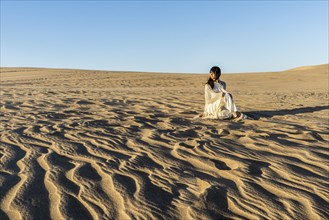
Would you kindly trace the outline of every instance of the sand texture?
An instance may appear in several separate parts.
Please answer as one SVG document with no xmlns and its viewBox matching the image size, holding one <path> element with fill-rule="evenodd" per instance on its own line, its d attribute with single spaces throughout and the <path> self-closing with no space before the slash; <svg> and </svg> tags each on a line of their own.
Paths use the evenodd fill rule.
<svg viewBox="0 0 329 220">
<path fill-rule="evenodd" d="M 194 116 L 203 111 L 204 103 L 204 84 L 209 74 L 175 74 L 101 71 L 66 69 L 18 68 L 1 68 L 0 159 L 0 219 L 166 219 L 329 219 L 329 147 L 328 64 L 298 68 L 281 72 L 233 74 L 223 74 L 221 78 L 227 83 L 227 90 L 232 93 L 237 107 L 256 120 L 193 120 Z"/>
</svg>

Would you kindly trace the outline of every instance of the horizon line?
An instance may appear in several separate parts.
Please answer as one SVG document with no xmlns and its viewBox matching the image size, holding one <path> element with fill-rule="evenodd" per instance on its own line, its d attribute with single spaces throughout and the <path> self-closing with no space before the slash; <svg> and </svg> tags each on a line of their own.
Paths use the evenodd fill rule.
<svg viewBox="0 0 329 220">
<path fill-rule="evenodd" d="M 61 70 L 59 69 L 68 70 L 76 70 L 95 71 L 102 71 L 111 72 L 115 72 L 138 73 L 151 73 L 170 74 L 203 74 L 208 73 L 208 71 L 203 73 L 191 72 L 172 72 L 152 71 L 144 71 L 134 70 L 130 71 L 120 70 L 114 70 L 94 69 L 86 69 L 82 68 L 82 69 L 77 68 L 73 68 L 53 67 L 24 67 L 6 66 L 0 66 L 0 68 L 14 68 L 25 69 L 23 68 L 30 69 L 50 69 L 57 70 L 55 69 Z M 276 71 L 258 71 L 238 72 L 223 72 L 226 74 L 242 74 L 247 73 L 245 74 L 252 73 L 264 73 L 269 72 L 267 73 L 282 72 L 287 71 L 299 68 L 308 67 L 313 67 L 325 65 L 329 65 L 329 63 L 321 63 L 323 64 L 318 64 L 302 66 L 299 66 L 287 69 Z"/>
</svg>

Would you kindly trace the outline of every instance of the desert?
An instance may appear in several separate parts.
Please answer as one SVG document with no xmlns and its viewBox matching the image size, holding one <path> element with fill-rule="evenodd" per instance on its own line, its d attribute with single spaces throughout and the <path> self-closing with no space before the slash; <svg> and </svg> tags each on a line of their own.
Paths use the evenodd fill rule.
<svg viewBox="0 0 329 220">
<path fill-rule="evenodd" d="M 209 73 L 187 74 L 66 69 L 1 67 L 0 148 L 0 219 L 306 219 L 329 219 L 329 187 L 329 145 L 328 64 L 300 67 L 279 72 L 223 73 L 220 79 L 227 83 L 227 90 L 233 95 L 237 108 L 252 119 L 234 120 L 195 119 L 196 115 L 204 110 L 204 86 Z"/>
</svg>

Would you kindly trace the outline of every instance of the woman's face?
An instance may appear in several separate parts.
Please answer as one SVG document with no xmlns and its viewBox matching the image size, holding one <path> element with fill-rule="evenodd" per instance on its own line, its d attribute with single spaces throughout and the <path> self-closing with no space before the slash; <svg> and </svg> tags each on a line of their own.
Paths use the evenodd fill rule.
<svg viewBox="0 0 329 220">
<path fill-rule="evenodd" d="M 214 80 L 216 79 L 216 76 L 214 72 L 210 72 L 210 77 L 213 81 Z"/>
</svg>

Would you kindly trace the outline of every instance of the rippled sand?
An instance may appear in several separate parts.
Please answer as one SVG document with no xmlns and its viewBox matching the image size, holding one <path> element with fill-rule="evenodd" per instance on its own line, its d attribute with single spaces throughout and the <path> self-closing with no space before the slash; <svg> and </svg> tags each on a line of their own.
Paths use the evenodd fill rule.
<svg viewBox="0 0 329 220">
<path fill-rule="evenodd" d="M 84 70 L 18 68 L 1 68 L 0 159 L 0 219 L 181 219 L 328 219 L 329 187 L 328 183 L 329 147 L 328 65 L 312 66 L 274 73 L 223 74 L 222 78 L 228 85 L 227 90 L 231 92 L 239 109 L 256 120 L 193 120 L 194 116 L 203 110 L 204 100 L 204 84 L 208 74 L 174 74 L 113 72 Z"/>
</svg>

